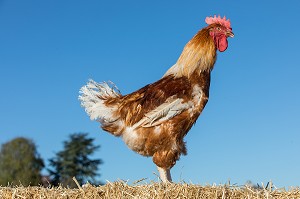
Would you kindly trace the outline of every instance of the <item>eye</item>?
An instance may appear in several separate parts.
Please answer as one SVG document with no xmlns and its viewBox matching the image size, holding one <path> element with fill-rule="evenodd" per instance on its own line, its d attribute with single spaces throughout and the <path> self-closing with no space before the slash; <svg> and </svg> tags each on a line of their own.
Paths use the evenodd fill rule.
<svg viewBox="0 0 300 199">
<path fill-rule="evenodd" d="M 220 27 L 216 27 L 217 30 L 220 31 L 221 31 L 221 28 Z"/>
</svg>

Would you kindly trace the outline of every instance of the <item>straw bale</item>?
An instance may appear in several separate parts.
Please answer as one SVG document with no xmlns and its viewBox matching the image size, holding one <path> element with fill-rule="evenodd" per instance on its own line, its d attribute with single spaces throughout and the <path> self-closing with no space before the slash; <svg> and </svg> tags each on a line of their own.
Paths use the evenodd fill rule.
<svg viewBox="0 0 300 199">
<path fill-rule="evenodd" d="M 170 183 L 166 184 L 162 183 L 154 183 L 144 184 L 128 185 L 125 181 L 112 182 L 114 183 L 109 182 L 105 185 L 101 186 L 95 186 L 88 184 L 77 189 L 73 189 L 60 187 L 48 187 L 48 188 L 33 186 L 26 187 L 22 186 L 8 187 L 0 187 L 0 198 L 3 199 L 46 199 L 50 198 L 65 199 L 87 199 L 100 199 L 104 198 L 111 199 L 111 198 L 118 199 L 125 198 L 136 199 L 140 198 L 151 199 L 162 199 L 181 198 L 183 199 L 190 198 L 221 199 L 226 198 L 230 199 L 253 198 L 260 199 L 264 198 L 285 199 L 300 198 L 300 188 L 298 187 L 287 190 L 281 189 L 277 189 L 273 187 L 269 188 L 253 188 L 249 186 L 215 185 L 210 185 L 204 186 L 184 183 L 182 184 Z"/>
</svg>

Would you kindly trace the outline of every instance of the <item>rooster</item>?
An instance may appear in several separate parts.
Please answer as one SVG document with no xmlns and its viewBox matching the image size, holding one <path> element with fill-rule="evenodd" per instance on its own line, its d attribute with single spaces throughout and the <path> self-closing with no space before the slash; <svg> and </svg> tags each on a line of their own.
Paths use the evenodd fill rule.
<svg viewBox="0 0 300 199">
<path fill-rule="evenodd" d="M 154 162 L 157 166 L 162 182 L 172 182 L 170 170 L 176 163 L 180 156 L 187 154 L 184 138 L 195 122 L 203 110 L 209 98 L 210 75 L 216 61 L 217 55 L 216 50 L 222 52 L 226 50 L 228 45 L 227 37 L 234 37 L 229 19 L 214 16 L 215 17 L 206 17 L 205 22 L 209 25 L 197 33 L 185 46 L 182 53 L 176 63 L 165 73 L 161 79 L 138 90 L 130 94 L 122 95 L 116 86 L 111 82 L 96 83 L 95 81 L 91 80 L 84 86 L 80 90 L 79 100 L 81 101 L 81 106 L 84 107 L 91 120 L 96 120 L 100 122 L 102 129 L 118 137 L 122 137 L 128 147 L 139 154 L 147 157 L 152 156 Z"/>
</svg>

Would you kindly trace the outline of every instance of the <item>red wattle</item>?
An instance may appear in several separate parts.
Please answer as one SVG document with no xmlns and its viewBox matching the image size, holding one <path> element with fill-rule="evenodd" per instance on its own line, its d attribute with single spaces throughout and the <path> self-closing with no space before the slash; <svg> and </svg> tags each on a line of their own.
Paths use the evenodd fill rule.
<svg viewBox="0 0 300 199">
<path fill-rule="evenodd" d="M 228 44 L 227 37 L 224 35 L 220 35 L 217 39 L 217 47 L 220 52 L 222 52 L 226 50 L 228 46 Z"/>
</svg>

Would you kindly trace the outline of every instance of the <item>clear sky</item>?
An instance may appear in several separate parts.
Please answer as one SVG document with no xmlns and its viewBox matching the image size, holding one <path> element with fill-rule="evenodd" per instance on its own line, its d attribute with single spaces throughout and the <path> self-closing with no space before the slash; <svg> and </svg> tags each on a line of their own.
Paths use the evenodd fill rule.
<svg viewBox="0 0 300 199">
<path fill-rule="evenodd" d="M 0 5 L 0 144 L 19 136 L 24 136 L 33 139 L 38 146 L 38 151 L 46 162 L 57 152 L 62 149 L 62 143 L 72 132 L 88 132 L 102 148 L 94 156 L 105 161 L 100 170 L 100 180 L 114 181 L 118 179 L 133 181 L 141 179 L 156 180 L 156 168 L 151 159 L 140 156 L 129 150 L 122 141 L 101 130 L 98 123 L 90 120 L 77 99 L 80 87 L 86 83 L 89 78 L 99 81 L 112 80 L 124 95 L 161 78 L 166 70 L 175 63 L 184 46 L 198 30 L 206 26 L 204 20 L 206 16 L 217 14 L 225 15 L 230 18 L 235 35 L 233 39 L 229 38 L 229 47 L 224 53 L 218 52 L 218 59 L 213 71 L 209 101 L 203 113 L 185 139 L 187 143 L 188 155 L 181 158 L 172 170 L 173 179 L 177 182 L 182 180 L 200 184 L 225 183 L 230 179 L 231 183 L 243 184 L 248 180 L 257 183 L 266 183 L 271 179 L 277 187 L 287 186 L 300 186 L 300 53 L 299 0 L 285 1 L 236 1 L 232 0 L 224 1 L 105 1 L 19 0 L 15 1 L 1 0 Z"/>
</svg>

